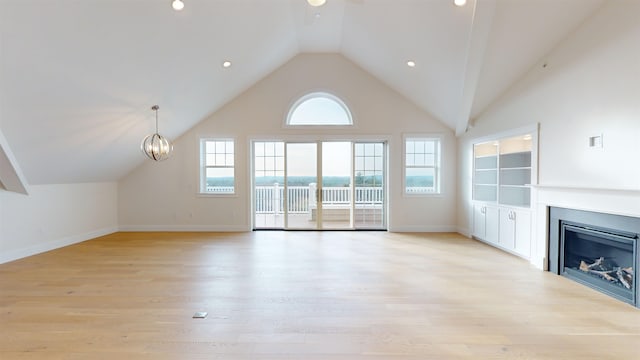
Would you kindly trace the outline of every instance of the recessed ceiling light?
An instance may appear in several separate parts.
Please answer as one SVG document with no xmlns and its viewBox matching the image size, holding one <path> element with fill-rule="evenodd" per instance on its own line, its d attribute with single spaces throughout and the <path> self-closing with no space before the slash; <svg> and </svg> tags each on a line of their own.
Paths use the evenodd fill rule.
<svg viewBox="0 0 640 360">
<path fill-rule="evenodd" d="M 408 60 L 406 64 L 407 64 L 407 66 L 412 68 L 416 66 L 416 65 L 415 61 L 411 60 Z"/>
<path fill-rule="evenodd" d="M 230 66 L 232 65 L 231 61 L 227 61 L 229 60 L 225 61 L 222 64 L 223 67 L 226 68 L 232 67 Z"/>
<path fill-rule="evenodd" d="M 177 11 L 179 11 L 183 9 L 184 7 L 184 2 L 181 0 L 173 0 L 172 5 L 173 9 Z"/>
<path fill-rule="evenodd" d="M 468 0 L 454 0 L 454 5 L 461 7 L 465 5 L 466 5 L 467 1 Z"/>
<path fill-rule="evenodd" d="M 308 4 L 312 6 L 317 7 L 324 5 L 326 2 L 326 0 L 307 0 Z"/>
</svg>

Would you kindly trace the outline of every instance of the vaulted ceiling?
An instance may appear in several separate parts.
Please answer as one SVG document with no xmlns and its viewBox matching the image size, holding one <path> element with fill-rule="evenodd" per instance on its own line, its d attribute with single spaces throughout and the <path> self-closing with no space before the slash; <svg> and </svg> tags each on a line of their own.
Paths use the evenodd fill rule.
<svg viewBox="0 0 640 360">
<path fill-rule="evenodd" d="M 531 68 L 544 60 L 544 56 L 595 12 L 604 0 L 472 0 L 464 7 L 454 7 L 451 0 L 328 0 L 324 7 L 310 7 L 305 0 L 184 0 L 185 8 L 178 13 L 171 8 L 171 0 L 0 0 L 0 134 L 6 136 L 6 143 L 30 184 L 64 183 L 118 180 L 145 160 L 137 150 L 142 137 L 153 130 L 152 104 L 160 104 L 160 132 L 171 138 L 177 137 L 299 53 L 340 53 L 459 133 Z M 233 62 L 230 68 L 221 67 L 224 60 Z M 415 61 L 416 67 L 407 67 L 407 59 Z"/>
</svg>

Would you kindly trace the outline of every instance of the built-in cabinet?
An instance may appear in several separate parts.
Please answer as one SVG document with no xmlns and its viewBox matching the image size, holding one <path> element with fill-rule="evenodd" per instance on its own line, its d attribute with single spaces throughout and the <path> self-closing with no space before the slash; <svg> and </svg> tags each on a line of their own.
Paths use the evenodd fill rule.
<svg viewBox="0 0 640 360">
<path fill-rule="evenodd" d="M 474 230 L 473 235 L 478 238 L 495 245 L 498 245 L 498 208 L 495 206 L 480 203 L 476 203 L 473 205 L 474 211 L 473 216 Z"/>
<path fill-rule="evenodd" d="M 473 169 L 473 237 L 517 255 L 528 259 L 531 254 L 531 233 L 532 229 L 531 196 L 531 184 L 535 183 L 537 172 L 535 166 L 536 153 L 537 133 L 532 131 L 518 135 L 481 141 L 474 144 Z"/>
</svg>

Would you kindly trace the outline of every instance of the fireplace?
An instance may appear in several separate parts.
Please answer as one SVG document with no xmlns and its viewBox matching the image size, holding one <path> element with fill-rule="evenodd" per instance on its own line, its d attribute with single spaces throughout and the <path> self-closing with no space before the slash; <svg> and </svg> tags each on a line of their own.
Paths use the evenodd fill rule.
<svg viewBox="0 0 640 360">
<path fill-rule="evenodd" d="M 637 283 L 637 276 L 639 263 L 638 244 L 640 235 L 640 218 L 629 217 L 623 216 L 552 207 L 550 211 L 549 232 L 549 270 L 595 289 L 620 300 L 640 307 L 639 299 L 640 295 Z"/>
</svg>

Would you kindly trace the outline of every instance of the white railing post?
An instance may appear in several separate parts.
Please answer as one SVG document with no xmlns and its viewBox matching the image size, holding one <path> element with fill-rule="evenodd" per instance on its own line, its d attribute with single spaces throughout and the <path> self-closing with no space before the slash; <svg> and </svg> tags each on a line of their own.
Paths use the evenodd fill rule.
<svg viewBox="0 0 640 360">
<path fill-rule="evenodd" d="M 273 194 L 272 199 L 273 203 L 272 206 L 273 212 L 276 216 L 277 215 L 279 214 L 280 200 L 280 194 L 279 185 L 276 181 L 273 186 Z"/>
<path fill-rule="evenodd" d="M 310 183 L 309 186 L 309 197 L 308 195 L 309 200 L 309 204 L 310 208 L 312 207 L 316 207 L 317 205 L 317 184 L 315 183 Z"/>
<path fill-rule="evenodd" d="M 317 193 L 317 183 L 311 183 L 309 184 L 308 203 L 308 211 L 312 221 L 316 219 L 314 215 L 314 211 L 317 212 L 317 200 L 318 202 Z"/>
</svg>

